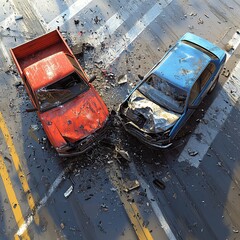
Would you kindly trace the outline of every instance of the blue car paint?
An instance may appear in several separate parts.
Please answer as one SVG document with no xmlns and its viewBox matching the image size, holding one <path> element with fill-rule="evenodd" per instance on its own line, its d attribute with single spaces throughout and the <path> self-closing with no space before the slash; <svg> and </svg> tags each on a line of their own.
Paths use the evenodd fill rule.
<svg viewBox="0 0 240 240">
<path fill-rule="evenodd" d="M 206 67 L 210 63 L 211 59 L 210 57 L 198 50 L 190 46 L 180 42 L 178 42 L 161 62 L 151 73 L 156 75 L 162 78 L 176 86 L 188 92 L 191 90 L 192 86 Z"/>
<path fill-rule="evenodd" d="M 208 92 L 221 70 L 226 59 L 226 55 L 225 51 L 224 51 L 206 40 L 199 37 L 190 33 L 186 33 L 180 40 L 180 41 L 185 40 L 192 42 L 206 49 L 211 52 L 219 58 L 208 62 L 213 62 L 216 66 L 215 70 L 211 77 L 208 81 L 207 83 L 201 91 L 196 100 L 194 105 L 197 106 L 201 103 L 202 100 Z M 193 109 L 189 109 L 187 105 L 186 105 L 184 114 L 183 114 L 172 129 L 169 135 L 170 135 L 171 138 L 174 138 L 182 127 L 187 121 L 190 117 L 194 111 Z M 200 75 L 194 80 L 196 81 Z M 190 90 L 189 93 L 190 95 Z"/>
<path fill-rule="evenodd" d="M 220 61 L 226 57 L 225 51 L 223 51 L 223 50 L 212 43 L 202 38 L 191 33 L 187 33 L 178 41 L 182 41 L 185 40 L 196 44 L 202 47 L 211 52 L 215 55 L 217 56 L 217 57 Z"/>
<path fill-rule="evenodd" d="M 204 97 L 207 93 L 220 73 L 226 59 L 226 54 L 223 50 L 206 40 L 191 33 L 186 33 L 183 37 L 179 39 L 175 46 L 173 46 L 153 68 L 149 71 L 141 82 L 135 87 L 127 98 L 124 102 L 128 101 L 132 94 L 142 83 L 146 81 L 151 74 L 154 74 L 187 92 L 188 94 L 187 103 L 192 87 L 206 67 L 207 67 L 210 62 L 214 63 L 216 67 L 210 78 L 199 94 L 194 103 L 195 107 L 199 105 Z M 186 103 L 186 105 L 183 113 L 175 124 L 170 131 L 168 140 L 167 145 L 168 146 L 170 141 L 172 141 L 179 131 L 186 123 L 194 111 L 194 109 L 190 109 Z M 188 44 L 181 41 L 186 41 L 191 42 L 211 52 L 211 53 L 217 57 L 212 58 L 208 55 L 197 49 Z M 155 144 L 149 144 L 151 145 L 158 146 L 158 140 Z M 159 143 L 159 147 L 161 148 L 161 143 Z"/>
</svg>

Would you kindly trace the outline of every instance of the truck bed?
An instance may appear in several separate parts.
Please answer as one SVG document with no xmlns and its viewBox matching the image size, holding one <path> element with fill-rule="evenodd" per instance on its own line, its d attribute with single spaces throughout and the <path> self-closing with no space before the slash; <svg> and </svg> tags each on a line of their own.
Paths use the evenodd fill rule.
<svg viewBox="0 0 240 240">
<path fill-rule="evenodd" d="M 16 47 L 12 49 L 10 49 L 12 56 L 22 78 L 23 76 L 23 70 L 27 67 L 34 63 L 54 54 L 61 51 L 68 53 L 72 55 L 72 53 L 70 49 L 63 38 L 58 30 L 54 30 L 54 31 L 48 33 L 35 39 Z"/>
</svg>

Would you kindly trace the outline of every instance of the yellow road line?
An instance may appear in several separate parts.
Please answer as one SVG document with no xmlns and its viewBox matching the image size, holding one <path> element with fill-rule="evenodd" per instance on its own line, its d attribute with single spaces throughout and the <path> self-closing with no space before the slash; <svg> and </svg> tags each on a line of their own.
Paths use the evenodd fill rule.
<svg viewBox="0 0 240 240">
<path fill-rule="evenodd" d="M 14 236 L 14 240 L 19 240 L 19 236 L 15 234 Z"/>
<path fill-rule="evenodd" d="M 139 240 L 153 240 L 153 238 L 148 228 L 144 226 L 144 222 L 140 212 L 135 202 L 129 202 L 128 199 L 127 194 L 123 191 L 122 187 L 122 183 L 120 182 L 118 177 L 122 175 L 120 170 L 118 166 L 114 163 L 113 162 L 111 170 L 110 171 L 110 178 L 111 182 L 113 185 L 117 190 L 120 199 L 131 223 L 137 236 Z M 122 176 L 121 179 L 123 179 Z"/>
<path fill-rule="evenodd" d="M 34 199 L 31 193 L 27 180 L 23 171 L 21 165 L 18 155 L 15 148 L 10 134 L 8 130 L 7 126 L 1 113 L 0 111 L 0 128 L 2 131 L 9 150 L 11 156 L 17 173 L 18 173 L 18 177 L 22 185 L 24 191 L 27 197 L 28 204 L 32 212 L 33 211 L 34 212 L 36 207 L 35 204 Z M 38 225 L 39 225 L 39 217 L 37 213 L 34 216 L 35 223 Z"/>
<path fill-rule="evenodd" d="M 6 166 L 3 159 L 1 155 L 0 156 L 0 174 L 9 200 L 14 216 L 18 226 L 19 228 L 24 222 L 24 220 L 21 209 L 19 204 L 15 193 L 9 176 Z M 31 238 L 28 235 L 27 229 L 22 235 L 22 239 L 27 240 Z M 17 239 L 16 236 L 15 239 Z"/>
<path fill-rule="evenodd" d="M 125 199 L 124 200 L 121 195 L 120 199 L 121 197 L 121 199 L 124 204 L 124 207 L 132 224 L 136 234 L 137 234 L 139 240 L 153 240 L 153 238 L 148 228 L 145 227 L 144 224 L 143 220 L 140 214 L 140 212 L 136 204 L 135 203 L 131 203 Z"/>
</svg>

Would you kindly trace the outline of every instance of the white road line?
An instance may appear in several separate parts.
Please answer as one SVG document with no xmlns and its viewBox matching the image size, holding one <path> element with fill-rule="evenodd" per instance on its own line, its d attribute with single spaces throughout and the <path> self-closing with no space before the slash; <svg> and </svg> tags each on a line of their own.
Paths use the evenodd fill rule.
<svg viewBox="0 0 240 240">
<path fill-rule="evenodd" d="M 78 0 L 72 4 L 68 9 L 63 12 L 58 16 L 52 20 L 52 21 L 47 24 L 48 29 L 52 30 L 57 28 L 59 25 L 59 27 L 61 26 L 78 13 L 90 3 L 93 1 L 91 0 Z"/>
<path fill-rule="evenodd" d="M 191 165 L 197 168 L 204 157 L 216 136 L 226 120 L 233 107 L 238 100 L 240 96 L 240 62 L 238 62 L 228 79 L 223 86 L 220 92 L 211 105 L 205 114 L 204 118 L 208 123 L 200 122 L 195 130 L 192 134 L 180 155 L 178 159 L 179 162 L 187 161 Z M 236 32 L 233 37 L 229 42 L 233 47 L 233 51 L 237 48 L 240 43 L 240 35 Z M 189 151 L 196 151 L 199 153 L 194 156 L 189 156 Z M 231 56 L 232 52 L 228 57 Z"/>
<path fill-rule="evenodd" d="M 231 49 L 229 53 L 227 53 L 227 62 L 228 60 L 239 45 L 240 43 L 240 32 L 238 29 L 234 34 L 230 41 L 228 43 L 229 47 L 230 45 L 232 49 Z"/>
<path fill-rule="evenodd" d="M 4 45 L 2 41 L 0 41 L 0 47 L 2 51 L 2 53 L 7 64 L 10 65 L 12 64 L 10 60 L 10 55 L 9 55 L 7 50 Z"/>
<path fill-rule="evenodd" d="M 48 26 L 43 17 L 40 13 L 38 9 L 34 3 L 34 1 L 28 0 L 29 3 L 34 10 L 34 12 L 43 28 L 44 28 L 45 32 L 48 28 Z"/>
<path fill-rule="evenodd" d="M 0 23 L 1 28 L 0 31 L 3 29 L 5 30 L 6 29 L 12 25 L 14 22 L 15 24 L 15 15 L 13 12 L 11 15 L 6 18 L 2 21 Z"/>
<path fill-rule="evenodd" d="M 137 174 L 137 171 L 135 166 L 133 162 L 132 161 L 129 165 L 132 171 L 136 176 L 140 184 L 143 189 L 146 189 L 147 198 L 149 199 L 149 202 L 157 218 L 165 232 L 167 236 L 170 240 L 176 240 L 176 238 L 172 231 L 163 214 L 156 201 L 152 201 L 151 199 L 154 199 L 154 196 L 151 191 L 148 184 L 147 184 L 141 176 Z"/>
<path fill-rule="evenodd" d="M 56 189 L 62 181 L 65 174 L 65 170 L 64 169 L 53 183 L 47 193 L 39 203 L 37 207 L 36 208 L 36 212 L 40 212 L 38 211 L 46 204 L 48 200 L 51 196 L 52 194 Z M 17 235 L 20 236 L 26 231 L 28 227 L 32 222 L 34 219 L 33 212 L 32 215 L 29 216 L 21 226 L 17 232 Z"/>
<path fill-rule="evenodd" d="M 94 45 L 97 46 L 101 44 L 105 39 L 107 37 L 112 35 L 127 19 L 139 9 L 139 7 L 136 3 L 135 5 L 135 0 L 130 0 L 127 5 L 132 7 L 126 11 L 125 8 L 119 10 L 119 12 L 116 12 L 113 16 L 108 19 L 104 25 L 99 28 L 93 36 L 93 39 L 89 39 L 89 43 Z"/>
<path fill-rule="evenodd" d="M 134 26 L 120 39 L 119 40 L 116 45 L 112 46 L 110 46 L 110 48 L 107 53 L 102 55 L 101 59 L 105 64 L 106 67 L 116 60 L 120 55 L 126 48 L 128 46 L 145 30 L 147 26 L 155 20 L 161 13 L 165 7 L 169 5 L 172 1 L 173 0 L 165 0 L 161 5 L 157 3 L 140 19 L 136 22 Z"/>
</svg>

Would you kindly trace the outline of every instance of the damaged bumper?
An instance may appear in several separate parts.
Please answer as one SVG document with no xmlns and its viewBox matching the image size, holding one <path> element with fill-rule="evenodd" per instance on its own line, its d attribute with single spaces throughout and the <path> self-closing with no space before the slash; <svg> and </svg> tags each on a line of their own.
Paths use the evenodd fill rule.
<svg viewBox="0 0 240 240">
<path fill-rule="evenodd" d="M 71 157 L 79 155 L 85 152 L 91 148 L 92 148 L 99 142 L 104 138 L 105 134 L 109 127 L 112 121 L 112 119 L 110 115 L 104 126 L 92 134 L 85 138 L 80 140 L 74 144 L 68 145 L 67 146 L 66 150 L 64 149 L 57 149 L 59 156 L 64 157 Z"/>
<path fill-rule="evenodd" d="M 132 123 L 128 122 L 127 123 L 122 120 L 123 125 L 126 131 L 128 132 L 135 137 L 140 141 L 145 144 L 155 148 L 164 149 L 169 147 L 173 144 L 172 143 L 170 140 L 170 138 L 162 139 L 158 138 L 157 136 L 155 137 L 151 136 L 148 134 L 138 130 Z"/>
<path fill-rule="evenodd" d="M 172 145 L 170 132 L 172 128 L 180 117 L 180 114 L 174 112 L 162 107 L 149 99 L 136 89 L 128 99 L 123 102 L 119 107 L 118 111 L 120 119 L 126 131 L 133 135 L 139 140 L 147 145 L 157 148 L 167 148 Z"/>
</svg>

